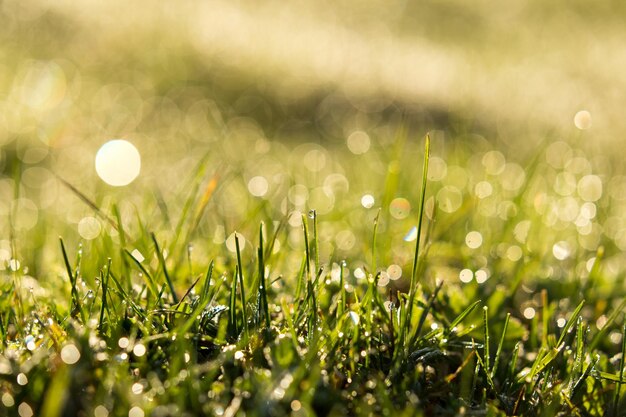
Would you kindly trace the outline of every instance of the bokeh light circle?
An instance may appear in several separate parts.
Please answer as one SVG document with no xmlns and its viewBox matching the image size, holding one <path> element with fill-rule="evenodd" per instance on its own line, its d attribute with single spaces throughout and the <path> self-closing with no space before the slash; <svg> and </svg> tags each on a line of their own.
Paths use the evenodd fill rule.
<svg viewBox="0 0 626 417">
<path fill-rule="evenodd" d="M 136 179 L 140 172 L 141 166 L 141 157 L 136 147 L 131 143 L 125 140 L 116 139 L 107 142 L 97 151 L 95 162 L 96 172 L 101 179 L 108 184 L 114 186 L 126 186 Z"/>
</svg>

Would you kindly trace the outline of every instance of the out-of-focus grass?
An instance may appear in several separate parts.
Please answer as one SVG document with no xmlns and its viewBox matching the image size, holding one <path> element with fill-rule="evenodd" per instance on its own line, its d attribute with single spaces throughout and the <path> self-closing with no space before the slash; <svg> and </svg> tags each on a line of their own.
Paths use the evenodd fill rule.
<svg viewBox="0 0 626 417">
<path fill-rule="evenodd" d="M 622 409 L 626 179 L 617 142 L 623 133 L 621 49 L 623 5 L 584 7 L 583 2 L 419 2 L 254 3 L 198 2 L 26 2 L 6 1 L 0 4 L 0 351 L 0 399 L 8 414 L 128 416 L 198 414 L 287 414 L 476 413 L 617 414 Z M 123 137 L 138 147 L 142 165 L 140 176 L 127 187 L 110 187 L 96 176 L 93 159 L 103 142 Z M 428 130 L 432 138 L 425 198 L 421 198 L 423 135 Z M 582 114 L 574 126 L 574 114 L 589 109 L 592 123 Z"/>
</svg>

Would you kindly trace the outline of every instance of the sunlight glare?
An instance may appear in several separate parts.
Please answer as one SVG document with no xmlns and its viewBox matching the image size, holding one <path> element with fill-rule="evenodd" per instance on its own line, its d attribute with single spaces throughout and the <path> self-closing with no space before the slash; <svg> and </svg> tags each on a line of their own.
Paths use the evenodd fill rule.
<svg viewBox="0 0 626 417">
<path fill-rule="evenodd" d="M 106 143 L 97 151 L 95 162 L 96 172 L 101 179 L 108 184 L 114 186 L 126 186 L 136 179 L 140 172 L 141 164 L 141 157 L 136 147 L 126 140 L 116 139 Z"/>
</svg>

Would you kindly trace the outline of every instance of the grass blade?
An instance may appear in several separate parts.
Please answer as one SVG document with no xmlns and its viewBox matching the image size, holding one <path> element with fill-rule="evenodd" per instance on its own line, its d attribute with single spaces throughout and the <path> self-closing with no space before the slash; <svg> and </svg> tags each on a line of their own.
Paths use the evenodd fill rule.
<svg viewBox="0 0 626 417">
<path fill-rule="evenodd" d="M 106 269 L 106 273 L 100 272 L 101 281 L 102 285 L 102 300 L 100 313 L 99 320 L 98 330 L 102 335 L 104 327 L 104 319 L 105 311 L 108 312 L 107 302 L 108 292 L 108 281 L 110 274 L 111 265 L 112 261 L 109 257 L 108 263 Z"/>
<path fill-rule="evenodd" d="M 243 324 L 243 328 L 247 340 L 249 338 L 247 318 L 246 309 L 246 301 L 244 279 L 242 265 L 241 254 L 239 240 L 239 235 L 235 232 L 236 255 L 237 257 L 237 273 L 239 278 L 241 302 L 242 306 Z"/>
<path fill-rule="evenodd" d="M 614 409 L 614 415 L 618 415 L 619 404 L 620 400 L 621 391 L 621 387 L 624 382 L 624 372 L 626 357 L 626 322 L 623 326 L 620 363 L 619 378 L 615 386 Z"/>
<path fill-rule="evenodd" d="M 214 261 L 212 260 L 209 265 L 205 278 L 205 279 L 200 295 L 200 303 L 203 303 L 206 299 L 207 301 L 209 293 L 214 266 Z"/>
<path fill-rule="evenodd" d="M 71 298 L 70 313 L 72 317 L 76 318 L 77 314 L 82 313 L 80 308 L 79 295 L 77 289 L 76 276 L 72 270 L 64 243 L 63 239 L 59 237 L 60 244 L 62 252 L 64 262 L 71 286 Z M 83 321 L 84 323 L 84 317 L 82 317 Z"/>
<path fill-rule="evenodd" d="M 492 379 L 494 378 L 499 364 L 499 361 L 502 350 L 504 343 L 506 333 L 508 328 L 511 315 L 512 314 L 508 313 L 507 314 L 503 328 L 502 334 L 497 349 L 491 374 Z"/>
<path fill-rule="evenodd" d="M 485 371 L 490 377 L 491 373 L 490 368 L 490 340 L 489 331 L 488 310 L 488 306 L 483 306 L 484 342 L 484 367 Z"/>
<path fill-rule="evenodd" d="M 586 300 L 582 300 L 576 308 L 572 314 L 570 318 L 566 323 L 562 330 L 562 332 L 559 338 L 557 343 L 557 347 L 560 347 L 569 331 L 576 322 Z"/>
<path fill-rule="evenodd" d="M 268 330 L 270 327 L 270 318 L 268 301 L 267 294 L 267 285 L 265 275 L 264 249 L 263 228 L 263 223 L 260 224 L 259 231 L 258 263 L 259 285 L 259 305 L 256 311 L 263 312 L 265 319 L 265 325 Z M 261 321 L 257 319 L 257 323 Z"/>
<path fill-rule="evenodd" d="M 151 233 L 151 237 L 155 248 L 158 260 L 161 266 L 168 286 L 171 293 L 174 304 L 178 304 L 179 300 L 175 290 L 171 279 L 167 269 L 166 264 L 163 253 L 162 253 L 154 233 Z"/>
<path fill-rule="evenodd" d="M 124 248 L 124 253 L 135 263 L 142 273 L 142 275 L 147 284 L 148 288 L 155 298 L 158 305 L 162 305 L 162 302 L 156 281 L 152 275 L 143 265 L 132 253 L 125 249 Z"/>
<path fill-rule="evenodd" d="M 401 341 L 403 340 L 411 321 L 413 307 L 417 289 L 417 273 L 419 253 L 421 237 L 425 198 L 427 181 L 428 167 L 430 155 L 430 137 L 427 133 L 425 141 L 425 145 L 423 166 L 421 190 L 417 226 L 417 234 L 410 282 L 409 295 L 406 315 L 401 332 Z"/>
</svg>

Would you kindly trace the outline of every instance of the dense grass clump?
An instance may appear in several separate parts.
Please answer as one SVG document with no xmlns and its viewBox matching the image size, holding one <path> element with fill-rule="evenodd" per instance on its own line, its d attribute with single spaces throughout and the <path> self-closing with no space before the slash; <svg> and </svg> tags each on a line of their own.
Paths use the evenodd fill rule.
<svg viewBox="0 0 626 417">
<path fill-rule="evenodd" d="M 559 174 L 548 164 L 533 162 L 516 178 L 518 165 L 501 163 L 502 154 L 490 150 L 481 154 L 486 178 L 471 177 L 472 192 L 461 177 L 441 184 L 443 159 L 430 160 L 430 142 L 427 138 L 422 167 L 411 170 L 419 185 L 404 188 L 406 200 L 418 208 L 409 218 L 398 198 L 397 160 L 391 162 L 383 189 L 376 195 L 383 203 L 351 231 L 343 233 L 355 242 L 331 252 L 327 248 L 339 232 L 312 207 L 272 219 L 266 207 L 250 211 L 240 233 L 221 237 L 222 244 L 207 244 L 205 217 L 212 216 L 210 203 L 220 179 L 201 164 L 178 216 L 168 213 L 168 222 L 148 224 L 140 206 L 132 216 L 115 202 L 104 208 L 67 182 L 68 187 L 100 218 L 101 236 L 78 244 L 72 235 L 62 237 L 52 250 L 49 243 L 35 250 L 54 251 L 52 265 L 39 265 L 36 279 L 18 259 L 20 241 L 11 238 L 11 251 L 0 272 L 0 415 L 41 416 L 151 416 L 414 415 L 626 415 L 624 355 L 626 348 L 625 301 L 619 250 L 609 239 L 594 247 L 569 229 L 567 216 L 550 210 L 559 203 L 546 183 Z M 611 206 L 598 203 L 597 217 L 610 214 Z M 348 259 L 341 257 L 341 248 L 353 248 Z M 415 225 L 404 238 L 397 232 Z M 370 210 L 367 202 L 353 212 Z"/>
</svg>

